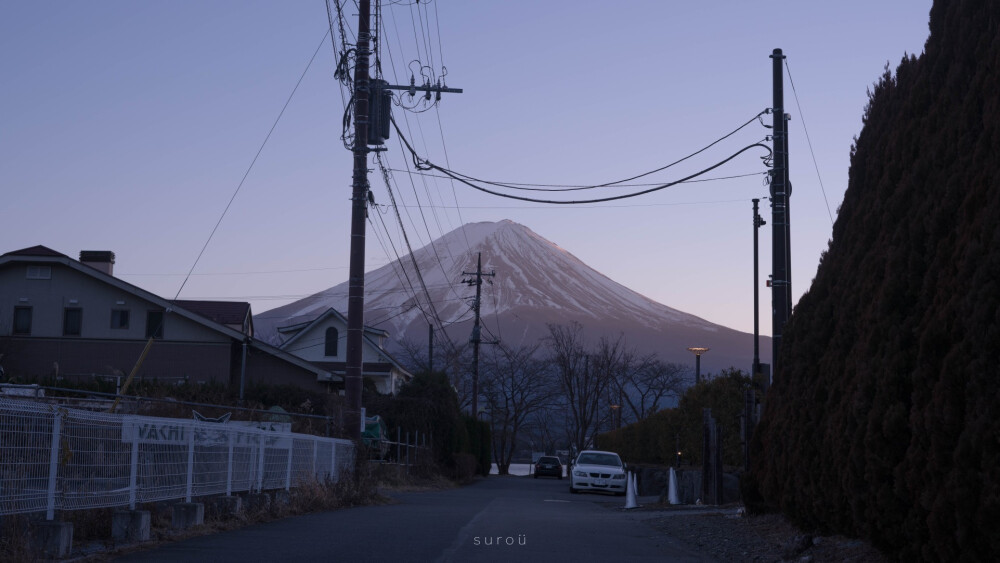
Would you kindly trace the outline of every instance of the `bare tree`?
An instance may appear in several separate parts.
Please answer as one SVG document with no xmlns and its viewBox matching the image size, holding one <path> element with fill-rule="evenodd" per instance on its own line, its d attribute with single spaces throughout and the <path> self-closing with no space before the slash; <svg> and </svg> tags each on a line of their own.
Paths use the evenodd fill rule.
<svg viewBox="0 0 1000 563">
<path fill-rule="evenodd" d="M 530 417 L 549 403 L 553 388 L 547 365 L 536 357 L 539 344 L 515 349 L 499 347 L 488 354 L 481 379 L 481 391 L 484 405 L 488 408 L 493 439 L 493 456 L 498 468 L 498 473 L 504 475 L 509 473 L 509 467 L 517 445 L 518 435 L 524 428 Z"/>
<path fill-rule="evenodd" d="M 683 389 L 686 367 L 677 364 L 662 362 L 653 353 L 642 357 L 633 350 L 621 353 L 620 362 L 616 367 L 613 383 L 617 391 L 616 404 L 623 410 L 627 407 L 630 415 L 626 418 L 632 421 L 642 420 L 660 408 L 660 404 L 667 396 L 679 396 Z"/>
<path fill-rule="evenodd" d="M 581 325 L 575 322 L 568 326 L 548 324 L 550 335 L 547 339 L 552 367 L 561 392 L 568 407 L 569 429 L 572 444 L 580 451 L 590 445 L 600 423 L 601 403 L 611 381 L 614 367 L 620 360 L 621 350 L 621 338 L 615 341 L 602 337 L 596 354 L 589 354 L 584 342 Z"/>
</svg>

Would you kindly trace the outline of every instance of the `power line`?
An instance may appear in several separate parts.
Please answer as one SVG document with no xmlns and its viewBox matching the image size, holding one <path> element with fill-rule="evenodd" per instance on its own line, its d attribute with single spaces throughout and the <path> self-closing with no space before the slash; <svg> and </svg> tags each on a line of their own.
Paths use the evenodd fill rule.
<svg viewBox="0 0 1000 563">
<path fill-rule="evenodd" d="M 419 169 L 432 169 L 437 170 L 474 189 L 500 197 L 522 201 L 561 205 L 572 205 L 605 202 L 635 197 L 664 189 L 687 181 L 707 173 L 725 164 L 745 152 L 753 148 L 759 147 L 768 151 L 768 156 L 761 158 L 766 159 L 772 154 L 771 148 L 762 143 L 754 143 L 743 148 L 725 159 L 695 173 L 676 181 L 666 183 L 632 193 L 585 200 L 549 200 L 512 195 L 494 191 L 472 183 L 477 182 L 487 183 L 470 176 L 459 174 L 420 158 L 403 135 L 398 126 L 393 119 L 393 125 L 401 139 L 417 163 Z M 642 175 L 630 178 L 634 179 Z"/>
<path fill-rule="evenodd" d="M 577 184 L 553 184 L 531 183 L 505 182 L 489 182 L 493 185 L 512 187 L 538 187 L 561 188 L 581 188 L 586 189 L 590 187 Z M 717 181 L 736 179 L 754 176 L 766 175 L 768 171 L 762 171 L 742 174 L 690 180 L 682 183 L 695 183 Z M 425 172 L 414 172 L 407 170 L 389 168 L 389 170 L 395 172 L 404 172 L 409 174 L 420 175 L 436 178 L 451 179 L 447 175 L 432 174 Z M 623 184 L 617 184 L 618 187 L 645 187 L 662 185 L 659 183 L 627 183 Z M 450 164 L 446 167 L 450 168 Z"/>
<path fill-rule="evenodd" d="M 406 245 L 408 250 L 413 269 L 426 297 L 428 301 L 428 307 L 431 309 L 432 319 L 438 323 L 439 327 L 444 334 L 445 340 L 452 349 L 453 353 L 457 353 L 457 349 L 444 331 L 443 323 L 431 299 L 430 294 L 425 283 L 417 263 L 400 215 L 398 210 L 395 206 L 395 197 L 392 190 L 387 171 L 382 164 L 381 159 L 378 159 L 379 166 L 382 170 L 387 189 Z"/>
<path fill-rule="evenodd" d="M 735 199 L 706 201 L 677 202 L 663 203 L 650 203 L 615 205 L 581 205 L 579 206 L 556 208 L 562 210 L 612 209 L 685 206 L 696 205 L 712 205 L 742 203 L 746 203 L 746 198 Z M 492 210 L 501 210 L 505 209 L 518 210 L 544 209 L 549 210 L 554 210 L 550 205 L 513 205 L 509 206 L 491 205 L 486 206 L 464 206 L 465 209 Z M 761 175 L 768 173 L 762 172 Z"/>
<path fill-rule="evenodd" d="M 177 299 L 204 253 L 217 230 L 227 213 L 270 137 L 284 113 L 305 76 L 326 40 L 331 30 L 327 29 L 313 53 L 306 67 L 301 74 L 285 103 L 264 139 L 242 178 L 194 262 L 174 297 L 175 301 Z"/>
<path fill-rule="evenodd" d="M 788 65 L 786 58 L 784 61 L 789 80 L 801 119 L 812 159 L 817 176 L 821 189 L 831 223 L 832 225 L 834 220 L 823 182 L 820 173 L 809 134 L 806 125 L 804 115 L 802 111 L 792 77 Z"/>
<path fill-rule="evenodd" d="M 551 191 L 555 192 L 587 190 L 606 187 L 619 186 L 631 181 L 663 171 L 698 155 L 735 134 L 758 119 L 769 110 L 764 109 L 735 129 L 701 148 L 675 161 L 653 170 L 620 180 L 594 185 L 563 187 L 556 189 L 546 189 L 537 184 L 513 184 L 481 180 L 462 174 L 454 172 L 447 172 L 432 164 L 431 167 L 440 170 L 451 177 L 460 180 L 458 176 L 481 183 L 510 189 L 530 191 Z"/>
</svg>

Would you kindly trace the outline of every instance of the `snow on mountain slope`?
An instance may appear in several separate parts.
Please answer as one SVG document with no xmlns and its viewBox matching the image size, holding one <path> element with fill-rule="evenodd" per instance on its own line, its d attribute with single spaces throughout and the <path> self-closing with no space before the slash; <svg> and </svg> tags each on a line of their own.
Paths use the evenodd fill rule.
<svg viewBox="0 0 1000 563">
<path fill-rule="evenodd" d="M 468 224 L 447 234 L 400 260 L 365 274 L 365 324 L 389 331 L 391 339 L 408 338 L 421 342 L 426 336 L 428 315 L 435 310 L 455 342 L 466 342 L 473 318 L 471 304 L 475 289 L 461 282 L 476 270 L 477 253 L 481 253 L 484 273 L 495 272 L 496 276 L 484 278 L 481 313 L 488 337 L 499 337 L 512 346 L 546 336 L 548 323 L 564 324 L 573 321 L 607 335 L 624 334 L 628 343 L 646 352 L 669 346 L 669 353 L 660 353 L 666 360 L 690 363 L 686 346 L 703 345 L 734 349 L 704 356 L 703 365 L 730 357 L 748 365 L 752 348 L 751 337 L 648 299 L 587 266 L 569 252 L 522 225 L 506 220 Z M 275 328 L 309 320 L 331 307 L 347 312 L 347 282 L 343 283 L 301 300 L 257 315 L 254 320 L 258 335 L 264 339 L 273 338 Z M 422 289 L 424 285 L 430 295 L 430 305 Z M 769 349 L 762 339 L 762 349 Z"/>
</svg>

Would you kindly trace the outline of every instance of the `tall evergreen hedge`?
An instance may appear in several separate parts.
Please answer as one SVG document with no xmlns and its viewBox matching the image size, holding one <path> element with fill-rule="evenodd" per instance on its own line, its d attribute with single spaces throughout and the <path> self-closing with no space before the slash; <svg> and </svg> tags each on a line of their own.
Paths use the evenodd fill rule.
<svg viewBox="0 0 1000 563">
<path fill-rule="evenodd" d="M 981 0 L 935 0 L 930 16 L 930 36 L 921 57 L 904 57 L 893 76 L 888 71 L 874 87 L 852 155 L 848 187 L 828 252 L 823 257 L 813 284 L 796 307 L 785 332 L 780 367 L 755 438 L 751 490 L 804 526 L 867 538 L 899 560 L 994 560 L 1000 553 L 1000 258 L 1000 2 Z"/>
</svg>

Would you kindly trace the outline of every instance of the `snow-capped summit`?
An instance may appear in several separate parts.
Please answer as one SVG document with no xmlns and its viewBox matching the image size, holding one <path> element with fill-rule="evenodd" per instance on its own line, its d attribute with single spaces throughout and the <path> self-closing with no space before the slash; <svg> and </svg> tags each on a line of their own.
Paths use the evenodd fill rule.
<svg viewBox="0 0 1000 563">
<path fill-rule="evenodd" d="M 477 255 L 481 254 L 483 272 L 496 274 L 483 280 L 481 311 L 485 340 L 498 338 L 511 345 L 531 343 L 548 335 L 547 325 L 579 322 L 594 341 L 601 335 L 616 337 L 623 333 L 628 346 L 643 352 L 655 352 L 666 361 L 690 364 L 693 358 L 686 348 L 690 346 L 708 346 L 713 350 L 702 358 L 703 372 L 733 366 L 748 368 L 752 358 L 752 337 L 656 302 L 617 283 L 583 263 L 571 253 L 516 222 L 504 221 L 466 224 L 399 260 L 365 274 L 365 324 L 388 331 L 392 340 L 426 341 L 429 316 L 436 312 L 454 342 L 466 342 L 470 336 L 473 316 L 471 307 L 476 288 L 461 282 L 475 276 Z M 331 307 L 346 312 L 348 286 L 346 282 L 298 301 L 258 315 L 254 321 L 258 334 L 266 338 L 278 327 L 312 319 Z M 762 338 L 761 350 L 770 350 L 769 343 Z"/>
</svg>

